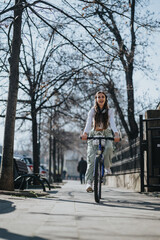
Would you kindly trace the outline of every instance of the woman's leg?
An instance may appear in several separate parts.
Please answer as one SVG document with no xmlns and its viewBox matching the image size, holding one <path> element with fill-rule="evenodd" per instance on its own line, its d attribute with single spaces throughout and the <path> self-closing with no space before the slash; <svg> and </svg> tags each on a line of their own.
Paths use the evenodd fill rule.
<svg viewBox="0 0 160 240">
<path fill-rule="evenodd" d="M 96 154 L 96 150 L 95 146 L 93 146 L 92 142 L 90 142 L 88 143 L 87 156 L 87 168 L 85 176 L 85 179 L 86 183 L 90 183 L 90 185 L 93 181 L 94 166 L 94 162 Z"/>
<path fill-rule="evenodd" d="M 110 168 L 112 165 L 113 149 L 113 144 L 111 140 L 107 140 L 105 145 L 104 156 L 104 164 L 106 169 L 110 169 Z M 111 130 L 107 129 L 104 131 L 104 136 L 107 137 L 113 137 L 112 134 Z"/>
<path fill-rule="evenodd" d="M 104 158 L 104 164 L 106 169 L 111 167 L 112 165 L 113 150 L 113 145 L 111 141 L 109 140 L 108 139 L 106 145 L 105 143 Z"/>
</svg>

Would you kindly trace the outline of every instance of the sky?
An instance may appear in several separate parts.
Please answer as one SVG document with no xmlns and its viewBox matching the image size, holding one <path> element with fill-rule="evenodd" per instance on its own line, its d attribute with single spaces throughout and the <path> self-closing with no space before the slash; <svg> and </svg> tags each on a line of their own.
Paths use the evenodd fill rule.
<svg viewBox="0 0 160 240">
<path fill-rule="evenodd" d="M 151 56 L 150 58 L 150 62 L 154 67 L 155 71 L 153 75 L 153 79 L 147 79 L 145 75 L 138 73 L 137 72 L 134 78 L 135 94 L 135 98 L 140 98 L 144 97 L 145 98 L 149 101 L 153 101 L 153 99 L 160 102 L 159 72 L 160 70 L 160 60 L 159 62 L 160 56 L 160 40 L 159 42 L 160 36 L 160 32 L 158 33 L 154 33 L 152 49 L 150 51 Z M 15 134 L 15 149 L 19 149 L 23 147 L 24 144 L 31 140 L 27 133 L 18 133 L 20 134 Z M 159 11 L 160 13 L 160 1 L 158 0 L 150 0 L 150 3 L 148 7 L 151 11 L 153 11 L 158 15 L 160 16 Z M 3 143 L 4 125 L 4 119 L 0 119 L 0 145 L 4 144 Z"/>
<path fill-rule="evenodd" d="M 153 32 L 153 36 L 152 39 L 153 43 L 150 49 L 150 52 L 151 56 L 149 60 L 149 63 L 154 69 L 155 70 L 153 75 L 152 76 L 152 80 L 151 78 L 147 79 L 148 78 L 144 75 L 139 73 L 137 73 L 134 79 L 134 85 L 136 89 L 136 96 L 139 97 L 148 94 L 148 96 L 151 100 L 154 99 L 159 99 L 160 102 L 160 85 L 159 81 L 160 75 L 159 76 L 160 68 L 160 32 L 158 33 Z M 158 0 L 150 0 L 150 3 L 148 7 L 151 12 L 153 11 L 159 18 L 160 14 L 160 1 Z"/>
</svg>

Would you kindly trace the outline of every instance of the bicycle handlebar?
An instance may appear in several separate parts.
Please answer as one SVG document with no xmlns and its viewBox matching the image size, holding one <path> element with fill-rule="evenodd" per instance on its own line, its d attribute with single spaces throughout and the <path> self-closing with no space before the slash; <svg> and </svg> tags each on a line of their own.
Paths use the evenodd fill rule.
<svg viewBox="0 0 160 240">
<path fill-rule="evenodd" d="M 107 140 L 111 140 L 117 142 L 121 141 L 121 138 L 119 138 L 119 141 L 116 141 L 116 138 L 112 137 L 96 136 L 91 136 L 93 137 L 86 137 L 88 138 L 84 140 L 86 140 L 93 139 L 91 140 L 96 139 L 101 140 L 99 139 L 104 140 L 102 139 Z M 82 139 L 82 137 L 79 138 Z"/>
<path fill-rule="evenodd" d="M 95 136 L 91 137 L 87 137 L 87 140 L 92 139 L 99 139 L 112 140 L 114 141 L 114 137 L 108 137 L 98 136 Z"/>
</svg>

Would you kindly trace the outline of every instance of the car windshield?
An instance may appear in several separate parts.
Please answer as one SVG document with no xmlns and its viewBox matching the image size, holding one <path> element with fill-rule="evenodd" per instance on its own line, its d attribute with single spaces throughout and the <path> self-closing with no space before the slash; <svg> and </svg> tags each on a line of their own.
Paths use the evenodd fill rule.
<svg viewBox="0 0 160 240">
<path fill-rule="evenodd" d="M 47 167 L 44 165 L 42 164 L 40 165 L 43 170 L 48 171 Z"/>
<path fill-rule="evenodd" d="M 25 160 L 26 164 L 33 164 L 32 161 L 32 159 L 27 157 L 22 158 Z"/>
<path fill-rule="evenodd" d="M 44 166 L 42 165 L 40 165 L 43 170 L 46 170 Z"/>
</svg>

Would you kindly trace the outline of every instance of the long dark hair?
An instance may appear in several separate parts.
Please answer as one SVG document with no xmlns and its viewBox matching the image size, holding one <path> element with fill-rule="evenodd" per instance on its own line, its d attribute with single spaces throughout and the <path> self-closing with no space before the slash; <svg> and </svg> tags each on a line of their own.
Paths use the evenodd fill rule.
<svg viewBox="0 0 160 240">
<path fill-rule="evenodd" d="M 108 108 L 109 110 L 108 103 L 108 99 L 106 94 L 102 91 L 98 91 L 95 95 L 95 104 L 94 106 L 95 114 L 94 129 L 96 129 L 96 126 L 101 123 L 103 123 L 104 129 L 107 129 L 108 125 Z M 96 100 L 99 93 L 100 93 L 104 94 L 105 98 L 105 102 L 103 107 L 101 110 L 97 102 L 97 100 Z"/>
</svg>

